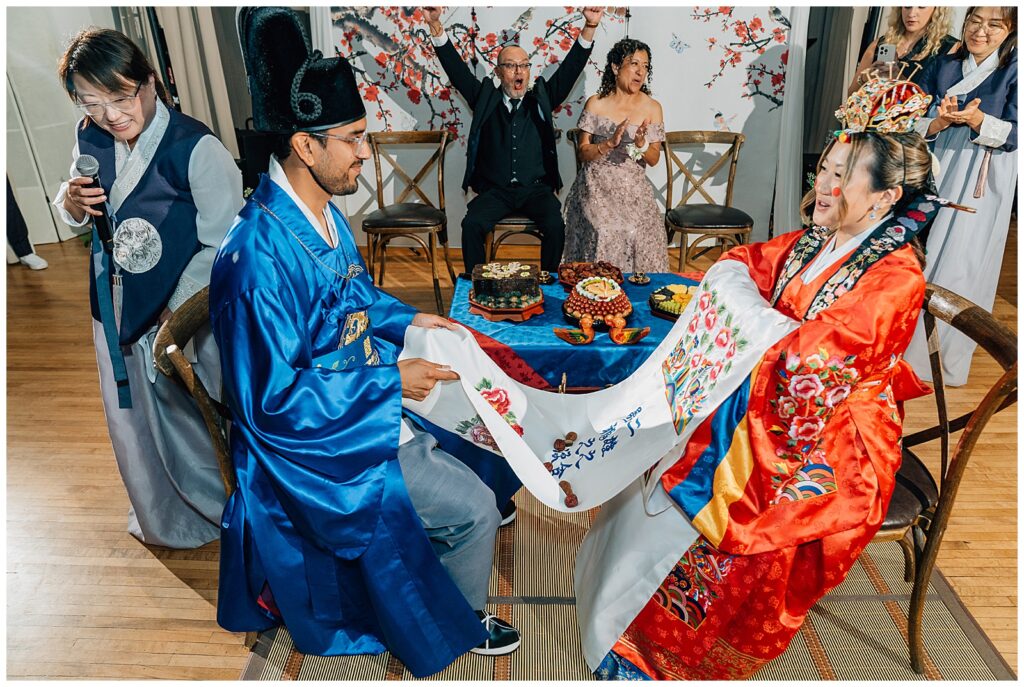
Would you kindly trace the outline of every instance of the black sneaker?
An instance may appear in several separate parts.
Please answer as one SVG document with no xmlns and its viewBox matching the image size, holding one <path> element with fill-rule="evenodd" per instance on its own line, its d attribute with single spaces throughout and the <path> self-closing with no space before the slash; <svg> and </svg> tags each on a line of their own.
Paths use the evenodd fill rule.
<svg viewBox="0 0 1024 687">
<path fill-rule="evenodd" d="M 484 626 L 491 635 L 482 644 L 470 649 L 470 653 L 488 656 L 498 656 L 510 654 L 518 648 L 521 642 L 520 633 L 513 627 L 496 616 L 482 611 L 476 611 Z"/>
<path fill-rule="evenodd" d="M 517 513 L 517 508 L 515 502 L 511 498 L 501 511 L 502 519 L 499 526 L 505 526 L 510 524 L 515 521 Z"/>
</svg>

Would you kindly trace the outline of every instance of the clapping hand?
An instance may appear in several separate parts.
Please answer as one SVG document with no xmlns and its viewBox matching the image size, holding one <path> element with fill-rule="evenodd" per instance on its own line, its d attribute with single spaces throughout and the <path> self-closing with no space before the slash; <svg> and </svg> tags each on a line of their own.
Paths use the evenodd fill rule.
<svg viewBox="0 0 1024 687">
<path fill-rule="evenodd" d="M 629 123 L 629 119 L 626 118 L 617 126 L 610 140 L 613 149 L 619 146 L 623 137 L 626 128 Z"/>
<path fill-rule="evenodd" d="M 953 124 L 959 124 L 959 113 L 958 104 L 956 96 L 945 96 L 939 104 L 936 118 L 941 124 L 943 129 L 948 127 Z"/>
<path fill-rule="evenodd" d="M 961 124 L 965 124 L 975 129 L 979 128 L 984 119 L 984 114 L 980 109 L 981 100 L 978 97 L 971 101 L 961 110 L 955 114 L 955 122 Z"/>
<path fill-rule="evenodd" d="M 646 144 L 647 127 L 650 125 L 650 118 L 646 118 L 637 129 L 633 138 L 634 145 L 638 148 L 643 148 Z"/>
</svg>

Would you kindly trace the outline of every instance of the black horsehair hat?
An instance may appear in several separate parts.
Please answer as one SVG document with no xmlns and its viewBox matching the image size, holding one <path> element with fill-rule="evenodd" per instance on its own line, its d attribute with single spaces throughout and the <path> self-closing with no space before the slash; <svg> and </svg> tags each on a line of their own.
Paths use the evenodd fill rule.
<svg viewBox="0 0 1024 687">
<path fill-rule="evenodd" d="M 287 7 L 245 7 L 238 13 L 238 28 L 252 102 L 255 130 L 287 134 L 302 131 L 320 131 L 349 124 L 367 116 L 351 66 L 341 57 L 324 58 L 320 51 L 309 52 L 309 43 L 295 13 Z"/>
</svg>

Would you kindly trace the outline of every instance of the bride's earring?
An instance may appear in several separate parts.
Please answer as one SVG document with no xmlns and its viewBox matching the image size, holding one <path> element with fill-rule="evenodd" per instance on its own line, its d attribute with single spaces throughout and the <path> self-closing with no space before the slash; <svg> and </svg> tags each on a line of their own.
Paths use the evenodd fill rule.
<svg viewBox="0 0 1024 687">
<path fill-rule="evenodd" d="M 869 215 L 869 219 L 873 220 L 877 218 L 877 214 L 876 214 L 879 208 L 879 206 L 877 203 L 872 206 L 872 209 Z"/>
</svg>

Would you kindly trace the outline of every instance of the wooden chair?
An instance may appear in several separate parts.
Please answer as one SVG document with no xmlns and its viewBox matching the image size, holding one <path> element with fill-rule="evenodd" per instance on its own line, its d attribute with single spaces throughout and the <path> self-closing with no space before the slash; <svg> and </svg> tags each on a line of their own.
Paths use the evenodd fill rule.
<svg viewBox="0 0 1024 687">
<path fill-rule="evenodd" d="M 153 353 L 155 366 L 161 373 L 183 385 L 195 400 L 211 437 L 226 497 L 230 498 L 237 486 L 228 440 L 227 425 L 230 415 L 226 407 L 212 398 L 182 350 L 202 326 L 209 323 L 209 287 L 205 287 L 181 305 L 159 329 L 154 341 Z M 257 632 L 246 632 L 244 645 L 251 650 L 259 637 Z"/>
<path fill-rule="evenodd" d="M 453 286 L 455 281 L 455 275 L 449 256 L 443 174 L 446 147 L 450 141 L 449 132 L 437 131 L 373 132 L 369 136 L 375 167 L 378 208 L 363 219 L 362 227 L 368 238 L 368 268 L 372 279 L 375 267 L 379 263 L 378 285 L 383 286 L 385 273 L 387 244 L 394 239 L 404 237 L 414 240 L 422 246 L 431 264 L 434 291 L 439 315 L 445 313 L 439 282 L 435 241 L 443 247 L 445 264 Z M 437 148 L 415 176 L 410 176 L 385 149 L 394 146 L 406 146 L 411 145 L 431 145 Z M 392 204 L 384 205 L 384 183 L 381 164 L 382 157 L 390 164 L 393 172 L 405 185 Z M 421 187 L 421 183 L 435 165 L 437 170 L 438 202 L 436 207 Z M 423 202 L 404 202 L 414 192 Z"/>
<path fill-rule="evenodd" d="M 935 426 L 904 436 L 902 463 L 896 477 L 896 486 L 882 527 L 875 537 L 875 541 L 898 541 L 903 549 L 905 560 L 904 578 L 913 585 L 909 615 L 909 649 L 912 667 L 917 673 L 924 673 L 924 652 L 922 619 L 927 588 L 963 476 L 979 438 L 992 415 L 1016 402 L 1018 365 L 1016 334 L 991 314 L 973 303 L 937 285 L 929 284 L 926 290 L 923 319 L 928 342 L 939 423 Z M 950 421 L 947 411 L 935 319 L 941 320 L 974 340 L 997 362 L 1003 373 L 972 411 Z M 940 471 L 935 477 L 910 448 L 936 439 L 940 440 Z M 950 457 L 950 433 L 963 431 Z"/>
<path fill-rule="evenodd" d="M 667 177 L 665 226 L 670 244 L 677 232 L 681 235 L 678 271 L 682 272 L 692 258 L 698 257 L 711 248 L 707 247 L 695 256 L 693 252 L 702 241 L 711 240 L 725 248 L 726 244 L 737 245 L 746 241 L 752 231 L 753 219 L 745 212 L 732 206 L 735 178 L 740 149 L 745 139 L 743 133 L 708 131 L 667 131 L 664 147 Z M 677 156 L 677 147 L 709 144 L 727 145 L 728 149 L 698 177 Z M 703 187 L 728 161 L 729 167 L 724 206 L 717 203 Z M 674 178 L 681 174 L 691 184 L 676 206 L 672 204 Z M 707 203 L 689 203 L 690 197 L 699 192 Z M 691 244 L 687 239 L 690 235 L 698 236 Z"/>
<path fill-rule="evenodd" d="M 542 236 L 534 221 L 522 215 L 514 214 L 506 217 L 496 223 L 492 232 L 485 238 L 485 251 L 488 261 L 494 261 L 501 245 L 509 238 L 519 235 L 527 235 L 535 237 L 538 242 L 542 241 Z M 554 131 L 556 144 L 561 137 L 561 130 L 557 128 Z M 577 171 L 580 163 L 577 160 Z"/>
</svg>

